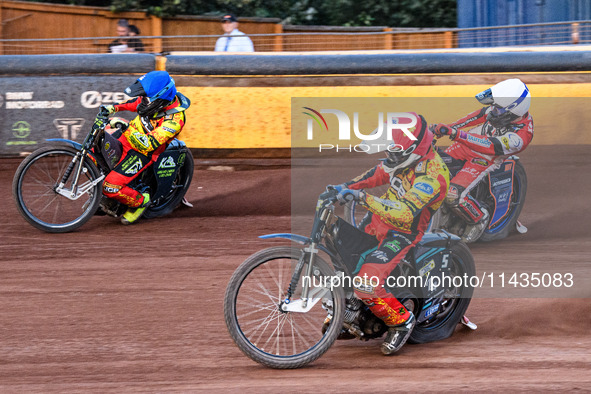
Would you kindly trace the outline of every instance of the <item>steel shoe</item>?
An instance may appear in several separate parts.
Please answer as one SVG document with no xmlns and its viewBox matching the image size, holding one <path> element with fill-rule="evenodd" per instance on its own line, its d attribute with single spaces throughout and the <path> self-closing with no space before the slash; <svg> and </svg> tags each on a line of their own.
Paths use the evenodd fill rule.
<svg viewBox="0 0 591 394">
<path fill-rule="evenodd" d="M 416 320 L 413 313 L 410 311 L 410 316 L 408 320 L 404 323 L 397 326 L 393 326 L 389 327 L 386 337 L 384 341 L 381 346 L 381 350 L 384 355 L 389 355 L 393 354 L 402 348 L 410 336 L 414 327 L 416 323 Z"/>
</svg>

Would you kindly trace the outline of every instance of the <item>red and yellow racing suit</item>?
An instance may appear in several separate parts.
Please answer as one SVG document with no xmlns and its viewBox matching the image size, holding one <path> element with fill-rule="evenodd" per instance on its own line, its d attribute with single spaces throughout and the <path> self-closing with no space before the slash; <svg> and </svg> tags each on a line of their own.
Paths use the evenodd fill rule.
<svg viewBox="0 0 591 394">
<path fill-rule="evenodd" d="M 117 165 L 107 176 L 103 184 L 103 191 L 105 195 L 131 207 L 139 207 L 145 202 L 142 194 L 127 185 L 140 175 L 145 169 L 150 167 L 157 159 L 160 153 L 165 150 L 167 143 L 180 133 L 185 123 L 185 109 L 182 105 L 184 97 L 178 92 L 174 102 L 162 110 L 162 116 L 149 119 L 145 117 L 138 116 L 133 119 L 119 140 L 122 144 L 123 150 L 121 158 Z M 136 112 L 138 106 L 143 98 L 139 97 L 123 103 L 114 105 L 116 111 L 127 111 Z"/>
<path fill-rule="evenodd" d="M 447 126 L 460 129 L 473 127 L 467 132 L 459 131 L 452 145 L 446 149 L 445 153 L 455 159 L 463 162 L 463 167 L 452 179 L 446 203 L 469 222 L 478 223 L 484 215 L 479 205 L 468 192 L 485 176 L 490 172 L 498 168 L 505 158 L 522 151 L 527 147 L 533 138 L 533 119 L 528 113 L 501 129 L 494 128 L 486 119 L 490 107 L 485 107 Z"/>
<path fill-rule="evenodd" d="M 431 217 L 444 201 L 449 185 L 449 172 L 438 153 L 430 146 L 428 153 L 412 167 L 393 173 L 382 163 L 346 184 L 348 188 L 357 190 L 365 188 L 371 188 L 386 184 L 390 185 L 385 194 L 379 198 L 368 194 L 359 203 L 370 211 L 360 226 L 366 232 L 375 236 L 380 243 L 377 247 L 365 253 L 359 263 L 360 267 L 356 275 L 362 279 L 362 285 L 355 288 L 356 295 L 369 307 L 372 312 L 389 326 L 395 326 L 403 323 L 411 316 L 405 307 L 384 288 L 388 276 L 409 250 L 419 242 L 428 227 Z M 379 278 L 379 283 L 372 279 L 373 276 Z"/>
</svg>

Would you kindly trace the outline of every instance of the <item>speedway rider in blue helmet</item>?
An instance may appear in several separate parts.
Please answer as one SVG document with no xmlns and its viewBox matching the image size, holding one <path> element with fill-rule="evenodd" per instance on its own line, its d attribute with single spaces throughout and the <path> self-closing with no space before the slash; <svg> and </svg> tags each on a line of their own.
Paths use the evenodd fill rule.
<svg viewBox="0 0 591 394">
<path fill-rule="evenodd" d="M 137 191 L 127 185 L 136 178 L 156 161 L 160 153 L 164 151 L 168 143 L 180 133 L 186 121 L 185 111 L 190 105 L 190 100 L 177 91 L 174 81 L 166 71 L 152 71 L 139 78 L 131 85 L 125 89 L 125 93 L 132 98 L 127 102 L 100 107 L 100 114 L 106 116 L 119 111 L 126 111 L 137 112 L 138 116 L 132 120 L 127 128 L 119 138 L 123 146 L 123 151 L 120 161 L 104 180 L 103 191 L 106 196 L 130 207 L 121 218 L 122 224 L 129 224 L 138 220 L 150 202 L 150 193 Z"/>
</svg>

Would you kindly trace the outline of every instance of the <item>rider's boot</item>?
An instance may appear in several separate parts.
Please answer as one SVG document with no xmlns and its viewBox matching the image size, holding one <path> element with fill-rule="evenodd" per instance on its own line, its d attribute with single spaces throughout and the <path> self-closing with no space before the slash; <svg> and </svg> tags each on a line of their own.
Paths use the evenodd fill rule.
<svg viewBox="0 0 591 394">
<path fill-rule="evenodd" d="M 149 193 L 143 193 L 143 198 L 144 196 L 143 202 L 139 207 L 133 208 L 130 207 L 123 215 L 121 218 L 121 223 L 125 225 L 131 224 L 137 221 L 141 217 L 145 210 L 148 206 L 150 198 Z"/>
<path fill-rule="evenodd" d="M 477 223 L 473 224 L 467 224 L 461 239 L 465 242 L 473 242 L 479 239 L 482 234 L 488 225 L 490 217 L 487 208 L 481 208 L 483 215 L 481 219 Z"/>
<path fill-rule="evenodd" d="M 394 326 L 390 326 L 385 339 L 381 346 L 381 350 L 384 355 L 389 355 L 393 354 L 402 348 L 410 336 L 414 327 L 416 323 L 416 320 L 413 313 L 409 311 L 410 315 L 407 321 L 401 324 Z"/>
</svg>

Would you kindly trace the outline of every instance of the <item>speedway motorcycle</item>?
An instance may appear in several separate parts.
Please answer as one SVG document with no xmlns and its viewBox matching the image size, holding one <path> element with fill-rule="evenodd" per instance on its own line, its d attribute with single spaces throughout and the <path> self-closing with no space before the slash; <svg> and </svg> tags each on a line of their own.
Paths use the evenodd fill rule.
<svg viewBox="0 0 591 394">
<path fill-rule="evenodd" d="M 527 176 L 525 170 L 518 157 L 514 155 L 505 159 L 498 169 L 491 172 L 471 191 L 471 195 L 489 212 L 490 218 L 488 225 L 478 238 L 463 237 L 466 243 L 481 241 L 485 242 L 499 240 L 507 237 L 512 232 L 526 233 L 527 229 L 518 219 L 525 202 L 527 187 Z M 451 211 L 444 203 L 432 219 L 431 228 L 436 229 L 443 229 L 455 234 L 463 234 L 467 225 L 466 221 Z M 447 163 L 452 178 L 463 168 Z"/>
<path fill-rule="evenodd" d="M 506 238 L 513 230 L 523 234 L 528 230 L 518 219 L 525 202 L 527 187 L 527 178 L 525 170 L 518 157 L 514 155 L 505 159 L 498 169 L 488 173 L 470 193 L 490 214 L 490 219 L 488 225 L 479 237 L 475 238 L 463 237 L 464 242 L 469 243 L 480 241 L 487 242 Z M 445 203 L 434 215 L 430 224 L 430 230 L 442 229 L 451 233 L 462 236 L 468 224 L 465 220 L 451 211 Z M 344 216 L 348 222 L 354 226 L 358 226 L 366 212 L 354 202 L 350 202 L 345 207 L 345 212 Z M 455 166 L 446 161 L 446 156 L 442 156 L 450 171 L 451 179 L 462 169 L 461 164 Z"/>
<path fill-rule="evenodd" d="M 129 124 L 124 119 L 118 118 L 118 130 L 109 130 L 109 118 L 98 114 L 83 144 L 68 139 L 47 139 L 52 145 L 38 149 L 28 156 L 19 166 L 14 177 L 12 189 L 17 207 L 21 215 L 32 225 L 41 230 L 52 233 L 62 233 L 76 230 L 89 220 L 94 214 L 120 217 L 128 207 L 102 194 L 102 183 L 106 176 L 118 163 L 122 154 L 122 147 L 117 138 Z M 160 155 L 155 163 L 131 184 L 137 190 L 149 192 L 152 197 L 151 203 L 143 214 L 143 218 L 153 218 L 169 214 L 183 201 L 192 179 L 194 164 L 191 152 L 182 141 L 174 139 Z"/>
<path fill-rule="evenodd" d="M 356 269 L 360 255 L 378 245 L 375 238 L 357 229 L 335 214 L 336 191 L 330 190 L 319 196 L 316 212 L 310 237 L 294 234 L 272 234 L 259 237 L 266 239 L 288 239 L 295 243 L 291 246 L 279 246 L 262 250 L 247 258 L 235 271 L 227 287 L 224 302 L 225 321 L 231 337 L 244 354 L 260 364 L 273 368 L 299 368 L 315 360 L 325 353 L 337 339 L 354 339 L 367 340 L 383 336 L 388 328 L 356 296 L 353 289 Z M 417 323 L 409 339 L 409 343 L 425 343 L 450 337 L 459 322 L 476 327 L 463 316 L 472 298 L 473 288 L 463 277 L 471 278 L 475 272 L 473 257 L 465 244 L 456 236 L 443 231 L 426 234 L 393 271 L 387 283 L 389 291 L 416 315 Z"/>
</svg>

